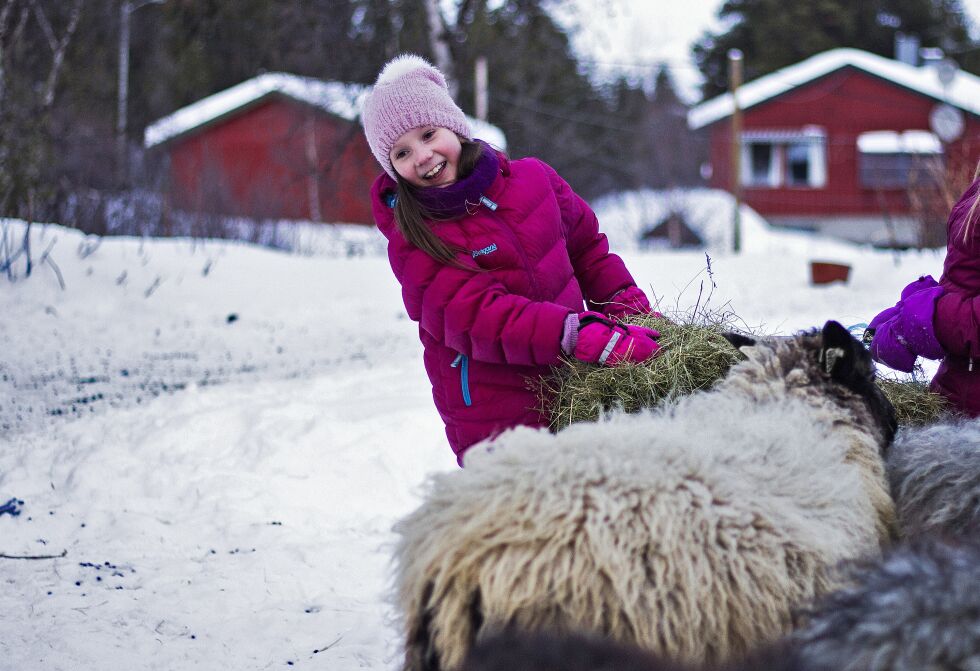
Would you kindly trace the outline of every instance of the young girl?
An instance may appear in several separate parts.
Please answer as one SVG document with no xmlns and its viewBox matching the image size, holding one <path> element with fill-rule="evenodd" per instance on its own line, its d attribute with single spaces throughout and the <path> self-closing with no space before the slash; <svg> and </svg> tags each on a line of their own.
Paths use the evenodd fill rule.
<svg viewBox="0 0 980 671">
<path fill-rule="evenodd" d="M 548 426 L 535 391 L 527 383 L 560 362 L 562 354 L 605 365 L 644 361 L 657 353 L 657 331 L 620 323 L 617 317 L 651 310 L 649 303 L 618 256 L 611 254 L 593 212 L 548 165 L 532 157 L 513 161 L 472 136 L 467 119 L 450 97 L 443 75 L 421 57 L 405 54 L 387 63 L 364 103 L 362 118 L 369 146 L 385 172 L 374 183 L 371 196 L 375 222 L 388 240 L 388 254 L 410 318 L 417 321 L 435 404 L 444 422 L 450 444 L 461 466 L 466 448 L 516 425 Z"/>
<path fill-rule="evenodd" d="M 948 241 L 943 273 L 938 283 L 930 276 L 923 277 L 906 287 L 898 304 L 877 315 L 869 327 L 872 357 L 891 367 L 908 372 L 912 370 L 916 356 L 943 360 L 931 384 L 932 389 L 946 397 L 954 408 L 970 416 L 980 416 L 980 163 L 972 184 L 953 207 L 947 223 Z"/>
</svg>

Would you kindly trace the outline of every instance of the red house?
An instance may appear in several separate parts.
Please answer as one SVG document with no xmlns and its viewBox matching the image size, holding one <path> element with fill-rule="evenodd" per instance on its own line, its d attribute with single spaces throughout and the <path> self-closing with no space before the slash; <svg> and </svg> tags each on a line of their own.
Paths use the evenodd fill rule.
<svg viewBox="0 0 980 671">
<path fill-rule="evenodd" d="M 168 202 L 173 209 L 255 219 L 292 219 L 339 223 L 372 224 L 369 199 L 370 186 L 381 170 L 369 149 L 358 118 L 365 86 L 323 81 L 280 73 L 266 73 L 196 102 L 150 125 L 144 133 L 144 146 L 166 152 L 169 165 Z M 504 149 L 506 141 L 498 128 L 471 119 L 476 135 Z"/>
<path fill-rule="evenodd" d="M 944 168 L 966 170 L 980 159 L 980 78 L 967 73 L 930 65 L 918 67 L 854 49 L 834 49 L 740 86 L 737 98 L 742 114 L 738 169 L 744 201 L 774 224 L 821 231 L 856 241 L 905 246 L 919 241 L 921 211 L 913 201 L 916 187 L 936 178 Z M 702 103 L 689 111 L 688 122 L 692 129 L 708 128 L 710 140 L 710 185 L 734 191 L 733 130 L 734 101 L 730 92 Z"/>
</svg>

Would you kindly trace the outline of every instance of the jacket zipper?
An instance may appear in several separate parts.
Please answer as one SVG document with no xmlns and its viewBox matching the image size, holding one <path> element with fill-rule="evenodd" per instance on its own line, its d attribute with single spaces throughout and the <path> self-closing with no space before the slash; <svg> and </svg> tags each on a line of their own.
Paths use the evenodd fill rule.
<svg viewBox="0 0 980 671">
<path fill-rule="evenodd" d="M 464 403 L 468 408 L 472 404 L 469 387 L 468 372 L 468 357 L 460 352 L 451 363 L 451 367 L 455 368 L 460 367 L 460 372 L 461 386 Z"/>
</svg>

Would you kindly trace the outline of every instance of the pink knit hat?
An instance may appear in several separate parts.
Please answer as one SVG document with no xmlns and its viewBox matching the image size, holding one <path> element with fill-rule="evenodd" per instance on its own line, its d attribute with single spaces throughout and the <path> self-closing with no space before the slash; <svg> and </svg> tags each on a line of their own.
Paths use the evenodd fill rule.
<svg viewBox="0 0 980 671">
<path fill-rule="evenodd" d="M 398 138 L 408 130 L 430 125 L 446 128 L 467 139 L 471 139 L 472 131 L 464 114 L 449 95 L 446 81 L 442 73 L 421 57 L 411 54 L 403 54 L 389 61 L 382 70 L 372 90 L 367 94 L 362 111 L 362 121 L 367 139 L 372 152 L 387 174 L 397 180 L 397 174 L 388 155 Z"/>
</svg>

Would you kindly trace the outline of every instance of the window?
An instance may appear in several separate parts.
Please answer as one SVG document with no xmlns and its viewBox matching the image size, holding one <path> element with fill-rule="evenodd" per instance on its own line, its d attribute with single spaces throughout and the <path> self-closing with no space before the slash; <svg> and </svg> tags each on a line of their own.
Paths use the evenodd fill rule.
<svg viewBox="0 0 980 671">
<path fill-rule="evenodd" d="M 882 189 L 907 189 L 915 179 L 929 178 L 933 168 L 943 165 L 942 145 L 935 135 L 926 131 L 911 130 L 900 133 L 895 131 L 875 131 L 863 133 L 857 138 L 859 183 L 863 188 Z"/>
<path fill-rule="evenodd" d="M 821 128 L 807 127 L 801 130 L 748 130 L 742 136 L 742 179 L 745 186 L 775 188 L 783 186 L 809 188 L 819 188 L 826 185 L 826 136 Z"/>
<path fill-rule="evenodd" d="M 786 180 L 787 184 L 797 186 L 805 186 L 810 184 L 810 176 L 812 172 L 810 165 L 809 149 L 806 144 L 791 144 L 786 147 L 787 178 Z"/>
<path fill-rule="evenodd" d="M 752 143 L 747 146 L 750 158 L 750 168 L 747 183 L 754 185 L 766 185 L 778 180 L 778 176 L 774 175 L 778 166 L 774 158 L 775 153 L 773 144 Z"/>
</svg>

